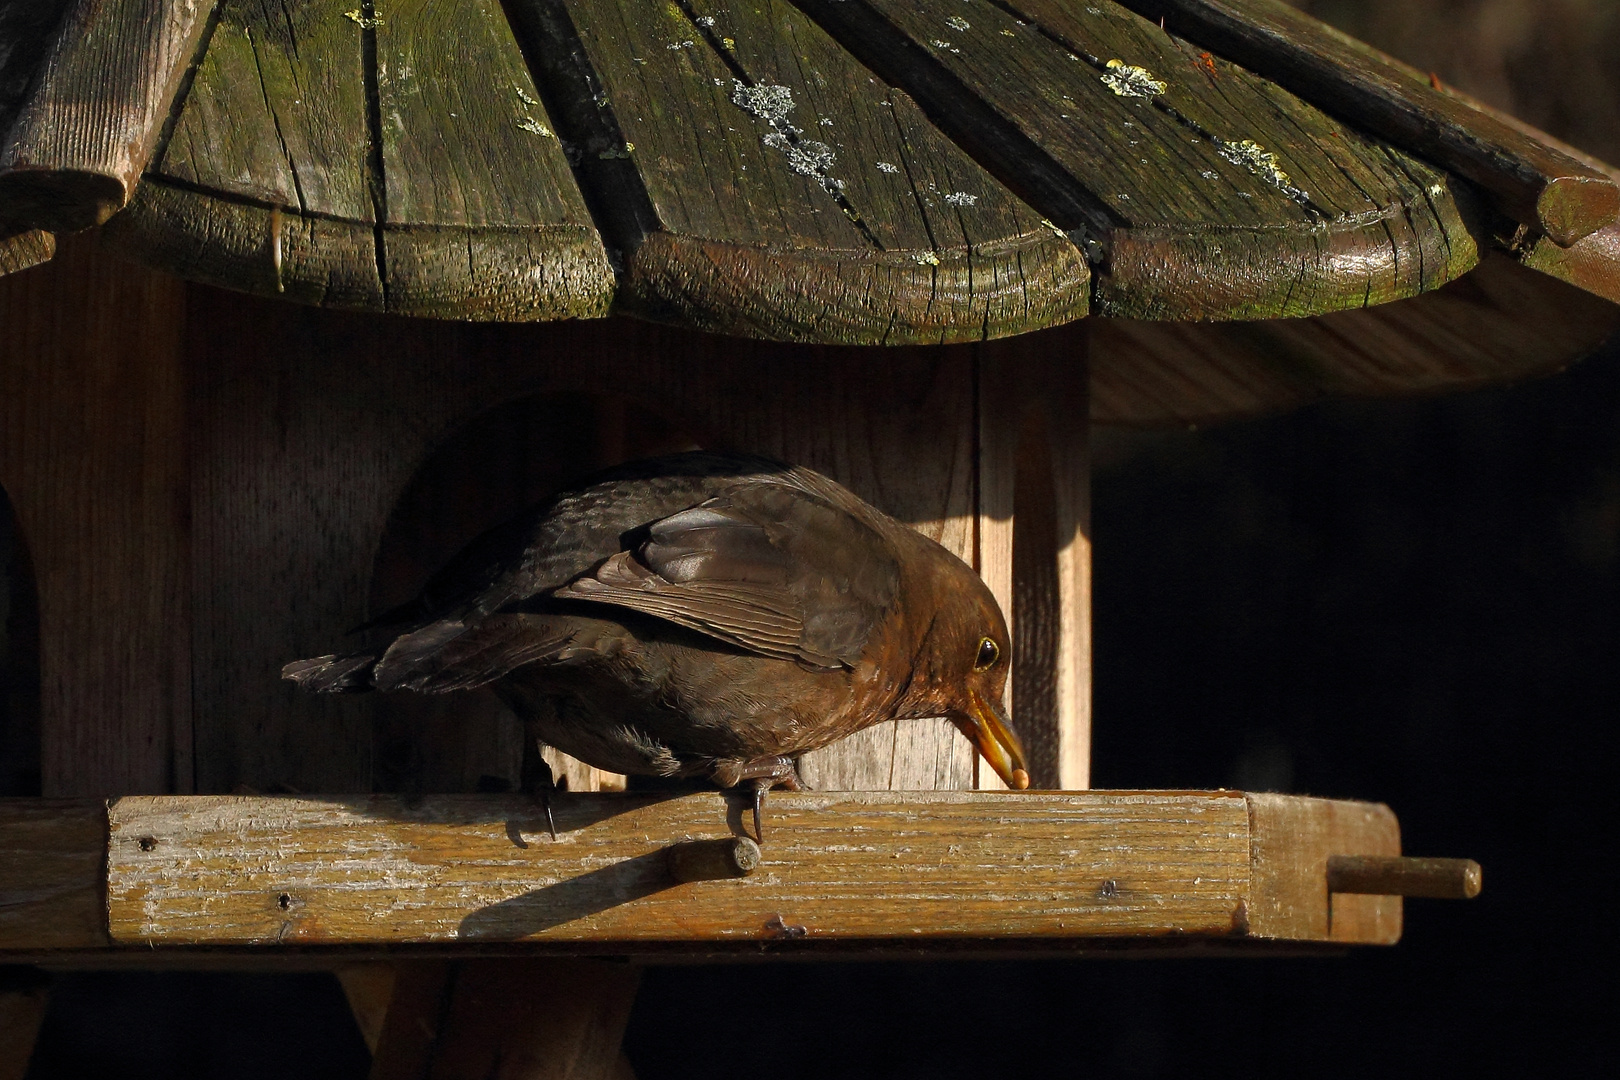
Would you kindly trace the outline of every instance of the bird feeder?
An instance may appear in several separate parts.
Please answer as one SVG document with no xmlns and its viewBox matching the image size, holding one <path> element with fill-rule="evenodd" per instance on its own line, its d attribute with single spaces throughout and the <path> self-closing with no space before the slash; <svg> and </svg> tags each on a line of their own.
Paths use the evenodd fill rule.
<svg viewBox="0 0 1620 1080">
<path fill-rule="evenodd" d="M 539 969 L 578 957 L 1171 949 L 1213 952 L 1395 942 L 1403 895 L 1478 891 L 1477 867 L 1401 858 L 1396 818 L 1382 805 L 1235 792 L 1090 792 L 1089 424 L 1200 424 L 1338 397 L 1422 394 L 1525 378 L 1571 364 L 1620 326 L 1620 193 L 1613 171 L 1271 0 L 461 0 L 299 0 L 26 0 L 0 6 L 0 471 L 39 592 L 41 797 L 0 802 L 0 952 L 48 964 L 184 963 L 193 954 L 341 968 L 384 1077 L 454 1054 L 579 1055 L 608 1069 L 635 984 L 629 968 L 572 969 L 562 992 Z M 513 785 L 520 752 L 514 720 L 490 699 L 436 704 L 304 696 L 277 678 L 280 667 L 409 594 L 456 547 L 525 503 L 605 464 L 691 445 L 756 452 L 816 468 L 958 553 L 987 580 L 1014 626 L 1013 716 L 1029 747 L 1036 792 L 1004 793 L 948 721 L 878 725 L 799 763 L 815 791 L 772 796 L 770 843 L 746 850 L 740 804 L 721 795 L 622 791 L 624 780 L 565 760 L 555 839 Z"/>
</svg>

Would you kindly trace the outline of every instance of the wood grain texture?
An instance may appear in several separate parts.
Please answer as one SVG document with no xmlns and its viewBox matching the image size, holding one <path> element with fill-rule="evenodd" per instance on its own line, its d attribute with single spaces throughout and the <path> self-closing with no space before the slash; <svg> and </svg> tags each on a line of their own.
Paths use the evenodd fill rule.
<svg viewBox="0 0 1620 1080">
<path fill-rule="evenodd" d="M 106 808 L 100 801 L 18 798 L 0 800 L 0 950 L 22 951 L 96 947 L 107 943 L 104 900 Z"/>
<path fill-rule="evenodd" d="M 1400 855 L 1400 832 L 1396 818 L 1386 805 L 1254 793 L 1248 796 L 1254 878 L 1252 895 L 1246 906 L 1247 932 L 1261 938 L 1323 940 L 1379 944 L 1396 944 L 1402 932 L 1402 903 L 1400 897 L 1329 893 L 1327 878 L 1328 858 L 1334 855 Z"/>
<path fill-rule="evenodd" d="M 1332 396 L 1387 397 L 1455 390 L 1550 374 L 1592 352 L 1620 327 L 1620 306 L 1520 265 L 1507 255 L 1491 254 L 1476 270 L 1432 293 L 1397 303 L 1305 319 L 1204 325 L 1114 319 L 1094 321 L 1091 374 L 1092 418 L 1097 423 L 1143 424 L 1205 422 L 1284 410 Z"/>
<path fill-rule="evenodd" d="M 552 959 L 479 959 L 446 964 L 432 962 L 402 965 L 402 996 L 398 1013 L 392 1010 L 370 1076 L 377 1080 L 613 1080 L 621 1060 L 620 1045 L 639 981 L 640 970 L 623 963 Z"/>
<path fill-rule="evenodd" d="M 1037 0 L 1007 4 L 973 0 L 939 9 L 890 0 L 849 3 L 809 0 L 805 7 L 886 79 L 908 89 L 946 130 L 1051 219 L 1097 246 L 1096 313 L 1155 319 L 1255 319 L 1302 315 L 1385 302 L 1436 287 L 1473 266 L 1477 249 L 1443 174 L 1341 126 L 1304 102 L 1207 53 L 1198 52 L 1116 5 L 1066 5 Z M 981 117 L 963 93 L 982 100 L 991 115 Z M 1135 72 L 1136 83 L 1120 83 L 1124 71 Z"/>
<path fill-rule="evenodd" d="M 1077 790 L 1089 787 L 1091 708 L 1091 573 L 1087 375 L 1088 322 L 982 346 L 980 350 L 980 571 L 1010 616 L 1013 629 L 1012 719 L 1026 747 L 1033 787 Z M 999 778 L 981 768 L 979 787 L 1000 787 Z"/>
<path fill-rule="evenodd" d="M 181 281 L 102 258 L 93 236 L 65 239 L 56 261 L 0 283 L 0 475 L 34 562 L 39 601 L 43 792 L 58 796 L 191 790 L 191 732 L 185 368 L 183 350 L 187 295 Z"/>
<path fill-rule="evenodd" d="M 54 34 L 72 0 L 11 0 L 0 7 L 0 143 L 4 140 L 25 100 L 29 86 L 51 48 Z M 0 209 L 0 220 L 6 216 L 4 210 Z"/>
<path fill-rule="evenodd" d="M 749 877 L 679 886 L 668 877 L 663 850 L 671 841 L 731 835 L 743 808 L 714 794 L 659 800 L 633 796 L 566 796 L 555 801 L 560 840 L 553 842 L 531 801 L 433 797 L 411 811 L 399 799 L 129 799 L 113 804 L 108 904 L 113 938 L 122 943 L 238 945 L 532 940 L 629 946 L 672 941 L 747 946 L 774 941 L 909 940 L 1177 934 L 1228 935 L 1248 884 L 1248 812 L 1242 796 L 1169 794 L 1021 795 L 950 793 L 775 794 L 770 801 L 762 865 Z"/>
<path fill-rule="evenodd" d="M 796 9 L 777 0 L 762 5 L 722 2 L 646 7 L 614 0 L 570 0 L 565 13 L 537 11 L 527 29 L 531 51 L 563 47 L 545 28 L 563 22 L 574 32 L 601 110 L 612 112 L 585 130 L 580 122 L 564 132 L 585 159 L 622 159 L 636 170 L 652 219 L 619 227 L 627 274 L 620 309 L 707 330 L 785 340 L 877 344 L 976 340 L 1082 316 L 1086 312 L 1088 270 L 1078 251 L 932 127 L 904 94 L 895 95 Z"/>
<path fill-rule="evenodd" d="M 763 453 L 824 471 L 883 509 L 971 559 L 974 509 L 972 356 L 967 350 L 894 350 L 877 366 L 865 351 L 777 346 L 713 338 L 630 321 L 499 327 L 383 319 L 281 305 L 197 287 L 190 317 L 193 518 L 194 696 L 199 786 L 206 791 L 363 791 L 379 785 L 425 791 L 474 790 L 485 775 L 516 784 L 516 740 L 500 711 L 465 694 L 420 725 L 384 719 L 384 705 L 366 697 L 305 695 L 278 677 L 287 660 L 342 646 L 342 632 L 401 596 L 369 596 L 391 515 L 435 450 L 475 430 L 488 410 L 539 394 L 565 403 L 617 399 L 705 446 Z M 915 725 L 891 730 L 880 760 L 895 760 L 896 783 L 969 786 L 973 759 L 968 742 L 947 725 Z M 582 434 L 563 411 L 543 422 L 535 438 L 568 440 Z M 588 452 L 572 463 L 559 456 L 556 484 L 578 478 L 596 459 Z M 805 768 L 843 769 L 832 762 L 856 751 L 828 748 Z M 485 508 L 498 519 L 521 508 Z"/>
<path fill-rule="evenodd" d="M 1620 189 L 1613 180 L 1526 133 L 1470 108 L 1453 96 L 1432 88 L 1421 73 L 1277 0 L 1118 0 L 1152 21 L 1164 19 L 1171 32 L 1190 37 L 1344 119 L 1465 177 L 1491 193 L 1505 212 L 1567 246 L 1613 221 L 1620 212 Z"/>
<path fill-rule="evenodd" d="M 204 0 L 75 0 L 0 146 L 0 201 L 33 226 L 66 233 L 101 223 L 126 204 L 158 140 L 161 127 L 202 34 L 212 5 Z"/>
<path fill-rule="evenodd" d="M 54 234 L 39 230 L 29 230 L 0 236 L 0 277 L 49 261 L 54 256 L 56 245 Z"/>
<path fill-rule="evenodd" d="M 339 981 L 363 1039 L 371 1052 L 376 1054 L 397 981 L 395 965 L 373 962 L 346 965 L 335 969 L 333 973 Z"/>
</svg>

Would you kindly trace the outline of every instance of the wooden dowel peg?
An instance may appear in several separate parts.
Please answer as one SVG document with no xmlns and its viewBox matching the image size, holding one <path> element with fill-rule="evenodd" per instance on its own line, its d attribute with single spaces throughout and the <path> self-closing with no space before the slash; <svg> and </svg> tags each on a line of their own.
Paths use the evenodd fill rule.
<svg viewBox="0 0 1620 1080">
<path fill-rule="evenodd" d="M 1327 884 L 1330 892 L 1449 899 L 1472 899 L 1480 893 L 1482 885 L 1482 869 L 1474 860 L 1462 859 L 1335 855 L 1329 857 L 1327 865 Z"/>
<path fill-rule="evenodd" d="M 668 848 L 668 863 L 671 876 L 681 883 L 746 877 L 757 868 L 761 860 L 761 852 L 757 843 L 748 837 L 731 837 L 723 839 L 683 842 Z"/>
</svg>

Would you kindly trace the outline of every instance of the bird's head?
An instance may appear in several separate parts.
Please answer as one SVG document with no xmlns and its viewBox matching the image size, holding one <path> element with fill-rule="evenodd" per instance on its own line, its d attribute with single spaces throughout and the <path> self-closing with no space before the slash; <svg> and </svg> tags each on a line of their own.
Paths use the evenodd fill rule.
<svg viewBox="0 0 1620 1080">
<path fill-rule="evenodd" d="M 962 731 L 1008 786 L 1020 790 L 1028 788 L 1030 781 L 1023 751 L 1003 706 L 1011 658 L 1010 635 L 1000 607 L 982 579 L 963 562 L 941 548 L 934 559 L 931 580 L 919 591 L 927 594 L 928 603 L 916 616 L 925 627 L 909 695 L 913 700 L 911 715 L 946 716 Z"/>
</svg>

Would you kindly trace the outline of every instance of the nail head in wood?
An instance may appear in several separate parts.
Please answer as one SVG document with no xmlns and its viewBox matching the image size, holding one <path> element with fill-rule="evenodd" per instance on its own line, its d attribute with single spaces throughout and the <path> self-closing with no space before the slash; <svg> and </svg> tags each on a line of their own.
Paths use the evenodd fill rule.
<svg viewBox="0 0 1620 1080">
<path fill-rule="evenodd" d="M 1338 855 L 1329 857 L 1327 865 L 1327 884 L 1330 892 L 1449 899 L 1472 899 L 1480 893 L 1482 885 L 1482 869 L 1476 861 L 1467 859 L 1423 858 L 1392 856 L 1351 856 Z"/>
<path fill-rule="evenodd" d="M 731 837 L 723 839 L 684 842 L 668 848 L 668 860 L 671 876 L 681 883 L 747 877 L 760 865 L 761 853 L 759 846 L 753 839 L 745 837 Z"/>
</svg>

